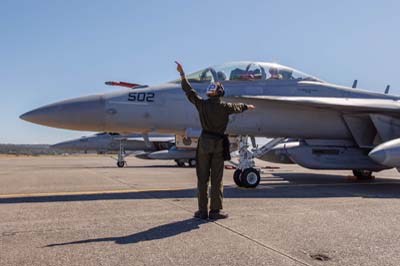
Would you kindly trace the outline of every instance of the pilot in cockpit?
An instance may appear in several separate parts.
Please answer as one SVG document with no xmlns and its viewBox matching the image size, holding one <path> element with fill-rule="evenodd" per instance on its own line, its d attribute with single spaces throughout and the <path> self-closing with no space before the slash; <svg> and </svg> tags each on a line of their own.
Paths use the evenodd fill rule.
<svg viewBox="0 0 400 266">
<path fill-rule="evenodd" d="M 269 70 L 270 78 L 269 76 L 268 80 L 281 80 L 283 75 L 279 74 L 278 68 L 274 67 L 270 67 Z"/>
<path fill-rule="evenodd" d="M 282 77 L 282 79 L 287 80 L 292 80 L 293 78 L 293 71 L 285 69 L 281 69 L 279 72 Z"/>
<path fill-rule="evenodd" d="M 226 74 L 222 71 L 218 71 L 217 74 L 217 79 L 220 81 L 225 81 L 227 78 Z"/>
</svg>

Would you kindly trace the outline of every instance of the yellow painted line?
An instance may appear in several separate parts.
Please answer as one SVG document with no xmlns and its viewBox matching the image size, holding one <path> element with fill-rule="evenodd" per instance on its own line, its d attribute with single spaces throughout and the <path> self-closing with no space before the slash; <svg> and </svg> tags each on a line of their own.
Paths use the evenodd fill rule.
<svg viewBox="0 0 400 266">
<path fill-rule="evenodd" d="M 120 193 L 133 193 L 150 192 L 169 191 L 173 191 L 189 189 L 195 189 L 192 187 L 188 188 L 169 188 L 147 189 L 126 189 L 114 190 L 92 191 L 85 191 L 63 192 L 46 192 L 34 193 L 12 194 L 2 194 L 0 195 L 0 199 L 9 198 L 35 197 L 39 197 L 62 196 L 85 195 L 94 195 Z"/>
</svg>

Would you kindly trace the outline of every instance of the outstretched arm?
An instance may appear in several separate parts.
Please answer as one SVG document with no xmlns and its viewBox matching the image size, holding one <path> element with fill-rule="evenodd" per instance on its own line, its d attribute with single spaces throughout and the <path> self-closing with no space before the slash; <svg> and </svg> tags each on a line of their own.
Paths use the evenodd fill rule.
<svg viewBox="0 0 400 266">
<path fill-rule="evenodd" d="M 226 110 L 228 113 L 229 114 L 241 113 L 247 110 L 254 110 L 255 108 L 255 106 L 254 105 L 250 105 L 241 103 L 226 103 Z"/>
<path fill-rule="evenodd" d="M 189 101 L 195 105 L 198 110 L 202 100 L 202 99 L 197 93 L 191 86 L 187 79 L 186 79 L 184 71 L 182 66 L 179 62 L 175 61 L 175 62 L 177 65 L 177 70 L 180 74 L 181 80 L 181 85 L 183 90 L 186 94 L 187 97 Z"/>
</svg>

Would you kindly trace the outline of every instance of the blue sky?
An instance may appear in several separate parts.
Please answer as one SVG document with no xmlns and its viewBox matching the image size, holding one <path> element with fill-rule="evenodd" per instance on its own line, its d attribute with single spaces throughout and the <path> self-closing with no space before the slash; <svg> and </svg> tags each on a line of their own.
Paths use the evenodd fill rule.
<svg viewBox="0 0 400 266">
<path fill-rule="evenodd" d="M 62 99 L 109 91 L 114 89 L 103 85 L 105 80 L 119 80 L 147 84 L 159 83 L 177 78 L 173 61 L 177 59 L 183 63 L 187 72 L 195 71 L 206 66 L 236 60 L 272 61 L 291 66 L 331 82 L 349 86 L 356 77 L 359 81 L 359 87 L 374 91 L 383 91 L 388 82 L 392 85 L 391 93 L 400 94 L 400 33 L 400 1 L 233 1 L 75 1 L 43 0 L 39 1 L 1 0 L 0 5 L 0 86 L 3 98 L 0 108 L 0 143 L 50 143 L 81 136 L 88 133 L 49 128 L 22 121 L 17 116 L 31 109 Z"/>
</svg>

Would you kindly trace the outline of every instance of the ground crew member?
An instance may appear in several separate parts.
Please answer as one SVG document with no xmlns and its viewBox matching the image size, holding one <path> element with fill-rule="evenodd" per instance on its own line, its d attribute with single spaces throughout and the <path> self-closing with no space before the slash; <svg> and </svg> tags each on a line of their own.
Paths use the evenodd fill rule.
<svg viewBox="0 0 400 266">
<path fill-rule="evenodd" d="M 202 128 L 202 133 L 199 139 L 196 154 L 196 170 L 198 182 L 198 211 L 195 212 L 194 216 L 203 219 L 221 219 L 229 217 L 222 210 L 223 188 L 222 180 L 224 165 L 224 149 L 223 145 L 225 136 L 224 133 L 228 123 L 229 114 L 240 113 L 249 109 L 254 109 L 254 106 L 240 103 L 227 103 L 220 100 L 224 93 L 224 88 L 219 82 L 211 83 L 207 90 L 208 99 L 202 99 L 191 86 L 185 76 L 184 71 L 180 63 L 176 62 L 177 66 L 177 71 L 180 72 L 182 88 L 190 102 L 194 104 L 199 113 L 200 120 Z M 211 174 L 211 181 L 210 210 L 208 213 L 208 185 Z"/>
</svg>

